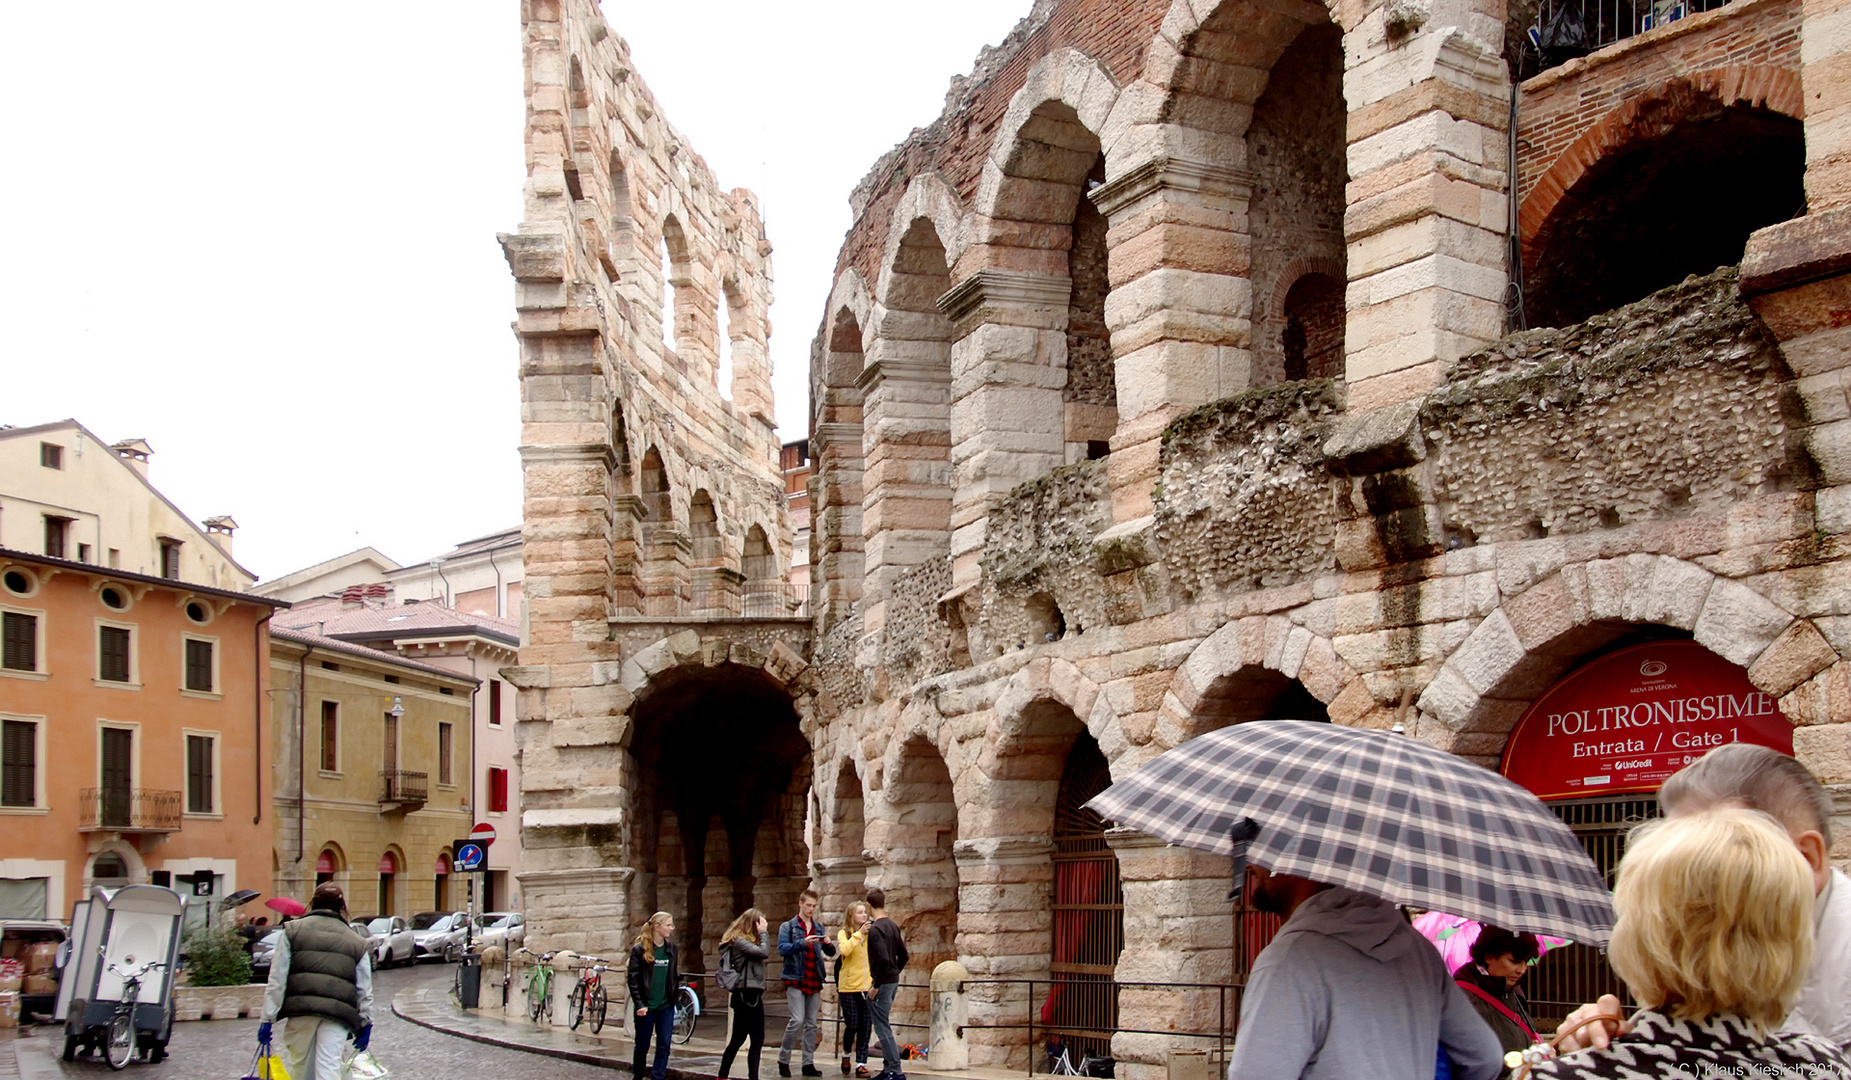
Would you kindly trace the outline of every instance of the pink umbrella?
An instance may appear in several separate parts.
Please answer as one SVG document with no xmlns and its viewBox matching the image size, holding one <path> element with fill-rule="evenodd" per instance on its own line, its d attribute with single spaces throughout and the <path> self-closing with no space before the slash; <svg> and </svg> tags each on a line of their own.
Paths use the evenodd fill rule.
<svg viewBox="0 0 1851 1080">
<path fill-rule="evenodd" d="M 1436 911 L 1430 911 L 1414 919 L 1413 927 L 1431 941 L 1439 951 L 1448 972 L 1453 972 L 1470 961 L 1470 950 L 1483 928 L 1483 924 L 1469 919 Z M 1566 939 L 1537 934 L 1543 952 L 1571 943 Z"/>
<path fill-rule="evenodd" d="M 302 903 L 292 898 L 278 896 L 266 901 L 265 906 L 287 917 L 298 917 L 305 914 L 307 909 Z"/>
</svg>

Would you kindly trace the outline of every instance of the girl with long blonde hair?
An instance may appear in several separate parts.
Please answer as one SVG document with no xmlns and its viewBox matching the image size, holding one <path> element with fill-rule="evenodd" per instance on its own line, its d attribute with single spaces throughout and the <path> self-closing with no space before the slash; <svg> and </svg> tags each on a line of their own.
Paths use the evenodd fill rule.
<svg viewBox="0 0 1851 1080">
<path fill-rule="evenodd" d="M 627 976 L 630 1003 L 637 1017 L 633 1061 L 633 1078 L 642 1080 L 652 1036 L 657 1044 L 651 1077 L 655 1080 L 665 1080 L 674 1022 L 674 996 L 679 985 L 679 960 L 677 946 L 669 939 L 674 931 L 674 918 L 669 912 L 657 911 L 644 925 L 630 953 Z"/>
</svg>

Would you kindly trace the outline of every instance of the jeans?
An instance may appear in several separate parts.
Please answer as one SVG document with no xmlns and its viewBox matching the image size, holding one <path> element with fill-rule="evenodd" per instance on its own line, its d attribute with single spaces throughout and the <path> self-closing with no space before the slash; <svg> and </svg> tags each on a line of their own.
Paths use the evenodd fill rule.
<svg viewBox="0 0 1851 1080">
<path fill-rule="evenodd" d="M 673 1033 L 675 1010 L 672 1003 L 657 1009 L 650 1009 L 646 1016 L 637 1018 L 635 1044 L 633 1058 L 633 1079 L 640 1080 L 643 1076 L 652 1035 L 657 1043 L 652 1072 L 653 1080 L 665 1080 Z"/>
<path fill-rule="evenodd" d="M 814 1052 L 818 1041 L 820 993 L 806 993 L 794 987 L 786 986 L 786 995 L 790 1016 L 781 1042 L 779 1058 L 780 1064 L 789 1066 L 792 1047 L 802 1040 L 802 1065 L 814 1066 Z"/>
<path fill-rule="evenodd" d="M 750 1038 L 750 1046 L 747 1059 L 749 1080 L 759 1080 L 759 1069 L 765 1034 L 765 1013 L 762 989 L 744 989 L 731 992 L 731 1005 L 733 1019 L 730 1039 L 721 1058 L 718 1076 L 722 1078 L 728 1077 L 737 1052 Z"/>
<path fill-rule="evenodd" d="M 868 1058 L 873 1005 L 866 992 L 843 992 L 839 994 L 843 1025 L 843 1056 L 852 1056 L 857 1064 L 865 1065 Z"/>
<path fill-rule="evenodd" d="M 898 986 L 897 982 L 882 984 L 878 987 L 876 996 L 872 1004 L 872 1024 L 874 1033 L 880 1045 L 884 1065 L 882 1075 L 902 1075 L 900 1050 L 891 1027 L 890 1012 Z"/>
</svg>

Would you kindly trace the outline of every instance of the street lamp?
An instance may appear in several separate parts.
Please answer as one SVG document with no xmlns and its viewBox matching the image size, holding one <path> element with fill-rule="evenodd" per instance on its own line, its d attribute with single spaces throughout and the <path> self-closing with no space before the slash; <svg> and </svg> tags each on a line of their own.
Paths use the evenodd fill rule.
<svg viewBox="0 0 1851 1080">
<path fill-rule="evenodd" d="M 387 713 L 395 719 L 403 718 L 406 711 L 400 697 L 394 697 L 392 705 Z"/>
</svg>

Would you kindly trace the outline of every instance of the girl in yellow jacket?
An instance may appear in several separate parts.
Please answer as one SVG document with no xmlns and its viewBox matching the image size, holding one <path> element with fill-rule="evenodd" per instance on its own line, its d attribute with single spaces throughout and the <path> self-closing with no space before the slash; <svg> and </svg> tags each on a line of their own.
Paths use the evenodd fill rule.
<svg viewBox="0 0 1851 1080">
<path fill-rule="evenodd" d="M 838 979 L 838 994 L 844 1023 L 842 1069 L 845 1075 L 850 1072 L 851 1051 L 854 1059 L 853 1074 L 859 1078 L 869 1077 L 867 1062 L 872 1020 L 871 1001 L 873 989 L 867 944 L 868 927 L 871 920 L 868 904 L 859 901 L 850 905 L 845 914 L 845 925 L 838 933 L 840 968 Z"/>
</svg>

